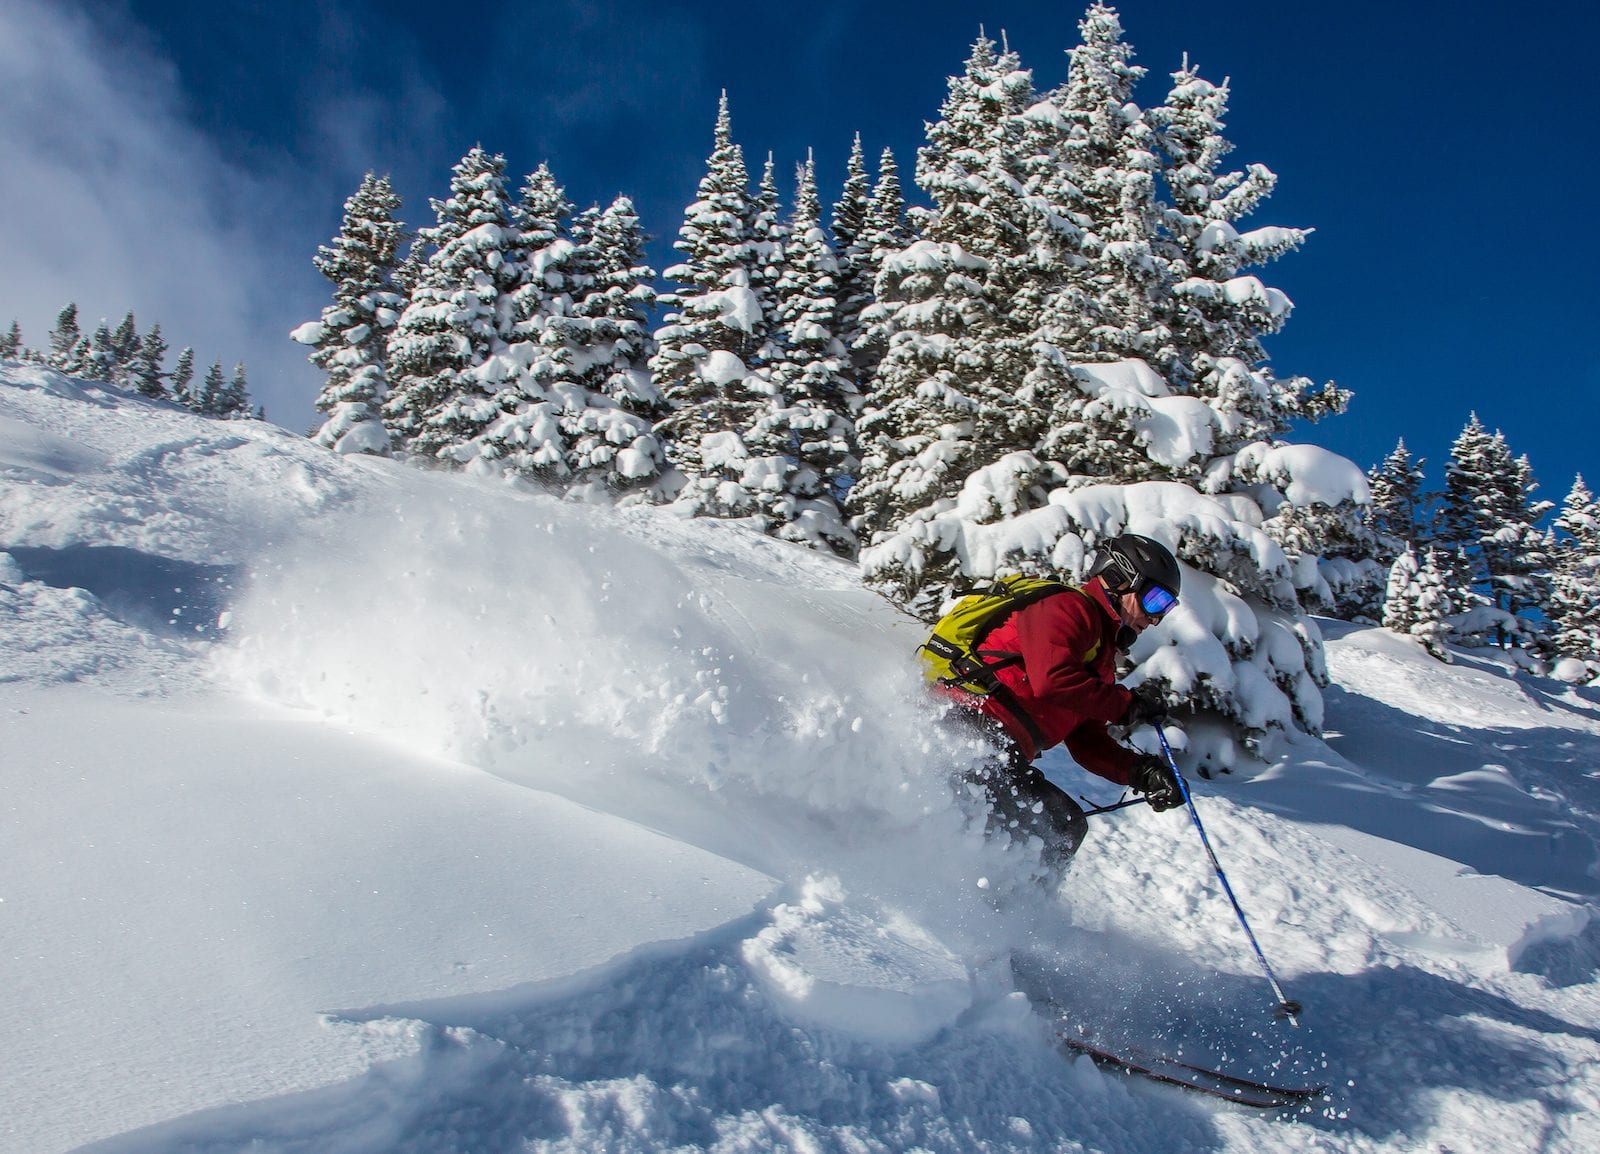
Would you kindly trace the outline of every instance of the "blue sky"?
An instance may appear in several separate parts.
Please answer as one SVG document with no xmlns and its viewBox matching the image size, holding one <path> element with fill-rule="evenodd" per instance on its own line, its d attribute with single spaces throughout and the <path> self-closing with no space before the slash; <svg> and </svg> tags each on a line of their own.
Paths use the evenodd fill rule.
<svg viewBox="0 0 1600 1154">
<path fill-rule="evenodd" d="M 517 175 L 547 161 L 579 205 L 631 194 L 653 234 L 658 268 L 704 167 L 718 92 L 729 91 L 736 134 L 754 169 L 770 150 L 784 175 L 813 147 L 826 202 L 836 196 L 852 135 L 859 130 L 870 157 L 890 145 L 908 178 L 923 131 L 979 29 L 1006 35 L 1043 88 L 1062 80 L 1082 3 L 823 0 L 808 6 L 752 0 L 738 5 L 672 0 L 535 0 L 458 6 L 374 0 L 183 3 L 172 0 L 9 0 L 0 7 L 0 71 L 12 84 L 0 111 L 0 324 L 18 317 L 30 344 L 40 345 L 59 305 L 75 298 L 89 321 L 133 309 L 206 360 L 246 358 L 253 392 L 280 424 L 308 428 L 319 378 L 282 334 L 319 311 L 328 293 L 309 258 L 337 229 L 342 202 L 369 168 L 392 174 L 412 225 L 428 222 L 427 197 L 444 193 L 451 165 L 474 143 L 505 154 Z M 1263 162 L 1280 175 L 1279 191 L 1249 223 L 1315 227 L 1308 246 L 1265 271 L 1298 307 L 1270 348 L 1277 372 L 1334 380 L 1357 393 L 1350 413 L 1298 434 L 1370 467 L 1403 435 L 1437 479 L 1450 442 L 1473 410 L 1531 457 L 1545 496 L 1559 501 L 1577 470 L 1600 482 L 1590 445 L 1600 381 L 1594 346 L 1600 239 L 1593 222 L 1600 112 L 1589 58 L 1600 24 L 1592 5 L 1569 0 L 1514 17 L 1503 3 L 1192 2 L 1129 0 L 1117 8 L 1148 77 L 1139 101 L 1157 104 L 1185 51 L 1209 79 L 1232 78 L 1234 163 Z"/>
</svg>

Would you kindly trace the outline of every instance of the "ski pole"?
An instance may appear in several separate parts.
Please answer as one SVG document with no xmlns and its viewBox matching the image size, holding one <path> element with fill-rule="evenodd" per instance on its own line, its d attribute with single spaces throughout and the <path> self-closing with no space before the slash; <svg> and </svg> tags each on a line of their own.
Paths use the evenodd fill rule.
<svg viewBox="0 0 1600 1154">
<path fill-rule="evenodd" d="M 1110 813 L 1136 805 L 1146 803 L 1147 799 L 1141 795 L 1130 799 L 1107 805 L 1082 809 L 1085 817 Z"/>
<path fill-rule="evenodd" d="M 1272 990 L 1278 1001 L 1276 1015 L 1286 1019 L 1298 1029 L 1297 1017 L 1303 1010 L 1301 1004 L 1287 997 L 1266 958 L 1238 900 L 1214 851 L 1198 814 L 1186 781 L 1177 766 L 1161 725 L 1153 727 L 1182 794 L 1190 816 L 1223 889 L 1231 904 L 1247 936 Z"/>
</svg>

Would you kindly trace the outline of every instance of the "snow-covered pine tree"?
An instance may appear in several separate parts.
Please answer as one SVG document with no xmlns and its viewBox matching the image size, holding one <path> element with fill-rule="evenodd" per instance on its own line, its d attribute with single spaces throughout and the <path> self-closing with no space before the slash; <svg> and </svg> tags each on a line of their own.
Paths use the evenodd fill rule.
<svg viewBox="0 0 1600 1154">
<path fill-rule="evenodd" d="M 879 366 L 888 348 L 894 309 L 878 299 L 875 286 L 886 258 L 904 249 L 914 239 L 906 218 L 906 204 L 893 149 L 885 148 L 880 156 L 878 176 L 868 201 L 865 223 L 855 246 L 868 296 L 857 319 L 855 334 L 849 341 L 858 387 L 866 399 L 874 387 Z"/>
<path fill-rule="evenodd" d="M 1282 547 L 1294 570 L 1293 580 L 1301 607 L 1309 612 L 1345 618 L 1374 617 L 1380 613 L 1389 568 L 1375 559 L 1382 548 L 1365 512 L 1371 496 L 1365 475 L 1350 461 L 1319 448 L 1257 441 L 1226 458 L 1229 492 L 1246 497 L 1265 515 L 1260 527 Z"/>
<path fill-rule="evenodd" d="M 586 212 L 578 239 L 587 252 L 586 264 L 589 280 L 574 307 L 576 315 L 593 319 L 600 357 L 593 364 L 593 387 L 632 413 L 653 418 L 667 412 L 665 399 L 649 376 L 648 360 L 656 348 L 646 324 L 658 298 L 653 283 L 656 273 L 646 262 L 645 250 L 647 239 L 633 201 L 628 196 L 619 196 L 604 210 Z"/>
<path fill-rule="evenodd" d="M 193 389 L 195 353 L 193 348 L 186 346 L 181 350 L 173 371 L 171 385 L 173 399 L 184 406 L 192 408 L 196 407 L 197 397 Z"/>
<path fill-rule="evenodd" d="M 856 542 L 839 506 L 855 468 L 854 419 L 860 400 L 851 377 L 848 351 L 838 335 L 838 262 L 822 225 L 813 158 L 797 169 L 795 204 L 787 232 L 781 276 L 774 288 L 777 308 L 774 329 L 777 358 L 767 367 L 772 389 L 771 406 L 746 437 L 747 448 L 767 473 L 757 499 L 768 533 L 848 556 Z"/>
<path fill-rule="evenodd" d="M 157 322 L 139 341 L 138 351 L 127 370 L 129 386 L 142 395 L 153 398 L 164 398 L 168 395 L 164 379 L 164 366 L 168 345 L 161 332 L 161 325 Z"/>
<path fill-rule="evenodd" d="M 785 273 L 785 253 L 789 238 L 789 225 L 783 218 L 775 160 L 769 151 L 753 205 L 751 282 L 759 301 L 766 327 L 763 340 L 750 366 L 763 369 L 781 356 L 780 339 L 776 326 L 779 292 L 778 285 Z"/>
<path fill-rule="evenodd" d="M 141 341 L 133 311 L 129 311 L 111 334 L 109 342 L 109 354 L 106 379 L 124 387 L 133 387 L 130 370 L 139 352 Z"/>
<path fill-rule="evenodd" d="M 1432 539 L 1425 520 L 1425 497 L 1422 490 L 1426 460 L 1419 458 L 1414 460 L 1402 437 L 1388 456 L 1368 473 L 1372 498 L 1369 517 L 1372 528 L 1396 545 L 1384 545 L 1397 555 L 1399 543 L 1425 544 Z"/>
<path fill-rule="evenodd" d="M 1535 496 L 1539 488 L 1528 455 L 1515 458 L 1513 471 L 1506 480 L 1504 506 L 1509 514 L 1491 543 L 1491 561 L 1497 599 L 1506 613 L 1518 618 L 1542 611 L 1549 598 L 1549 585 L 1555 540 L 1550 531 L 1539 528 L 1539 524 L 1554 507 L 1553 503 Z M 1535 625 L 1533 636 L 1543 632 L 1542 625 Z"/>
<path fill-rule="evenodd" d="M 217 398 L 215 415 L 224 419 L 236 420 L 249 419 L 252 415 L 252 408 L 249 394 L 246 367 L 245 362 L 241 361 L 236 364 L 230 377 Z"/>
<path fill-rule="evenodd" d="M 940 117 L 927 128 L 928 144 L 919 152 L 918 181 L 935 204 L 923 217 L 923 238 L 886 257 L 875 290 L 887 313 L 888 346 L 871 389 L 874 408 L 859 423 L 862 469 L 849 498 L 856 529 L 867 544 L 861 559 L 868 582 L 903 602 L 917 601 L 930 611 L 959 577 L 960 560 L 944 543 L 913 528 L 947 510 L 970 476 L 1037 442 L 1044 416 L 1019 396 L 1030 356 L 1024 337 L 1031 326 L 1024 310 L 1014 307 L 1028 278 L 1032 225 L 1018 147 L 1025 131 L 1021 118 L 1032 102 L 1032 80 L 1015 55 L 980 36 L 961 75 L 951 79 Z M 995 518 L 1021 512 L 1043 496 L 1036 483 L 1007 482 L 987 510 Z"/>
<path fill-rule="evenodd" d="M 1581 475 L 1577 475 L 1563 503 L 1554 527 L 1563 535 L 1556 548 L 1547 613 L 1552 629 L 1554 650 L 1558 655 L 1586 662 L 1600 662 L 1600 508 Z"/>
<path fill-rule="evenodd" d="M 1029 110 L 1029 190 L 1038 206 L 1035 249 L 1053 254 L 1033 293 L 1044 297 L 1030 341 L 1033 357 L 1027 391 L 1050 414 L 1036 451 L 1073 474 L 1126 482 L 1161 478 L 1197 479 L 1195 456 L 1151 452 L 1152 412 L 1146 389 L 1169 367 L 1172 356 L 1160 305 L 1170 286 L 1170 271 L 1158 254 L 1155 136 L 1132 97 L 1145 69 L 1135 66 L 1116 11 L 1097 2 L 1079 24 L 1081 43 L 1071 51 L 1067 81 Z M 1084 363 L 1129 361 L 1135 357 L 1152 371 L 1143 381 L 1081 370 Z M 1173 390 L 1170 379 L 1157 388 L 1161 396 Z"/>
<path fill-rule="evenodd" d="M 14 319 L 9 329 L 0 339 L 0 359 L 12 360 L 19 359 L 22 355 L 24 348 L 20 323 Z"/>
<path fill-rule="evenodd" d="M 97 351 L 93 336 L 81 336 L 69 359 L 67 367 L 62 370 L 68 375 L 93 380 L 101 379 L 100 375 L 103 358 Z M 109 344 L 109 334 L 106 333 L 106 343 Z"/>
<path fill-rule="evenodd" d="M 1509 452 L 1501 459 L 1492 436 L 1474 412 L 1453 443 L 1445 471 L 1445 484 L 1441 499 L 1436 540 L 1450 552 L 1450 597 L 1458 612 L 1487 602 L 1487 597 L 1473 587 L 1487 584 L 1487 575 L 1481 564 L 1481 537 L 1493 532 L 1497 503 L 1493 470 L 1510 467 Z"/>
<path fill-rule="evenodd" d="M 1243 749 L 1264 753 L 1275 730 L 1320 728 L 1327 675 L 1320 634 L 1304 606 L 1330 599 L 1322 537 L 1331 529 L 1358 550 L 1361 506 L 1370 499 L 1366 477 L 1352 462 L 1320 448 L 1265 440 L 1235 445 L 1231 432 L 1251 422 L 1168 378 L 1139 356 L 1106 361 L 1117 350 L 1093 343 L 1109 334 L 1162 362 L 1170 270 L 1161 230 L 1139 231 L 1152 209 L 1147 136 L 1138 132 L 1136 104 L 1079 98 L 1117 79 L 1129 65 L 1112 10 L 1096 3 L 1085 18 L 1084 80 L 1058 101 L 1036 101 L 1019 116 L 1021 149 L 1004 165 L 1027 195 L 1030 256 L 1046 238 L 1064 258 L 1043 269 L 1025 259 L 1006 265 L 1034 300 L 1042 285 L 1054 331 L 1036 325 L 1020 342 L 1054 378 L 1029 377 L 1011 412 L 1038 434 L 1015 451 L 973 469 L 947 429 L 971 428 L 978 405 L 947 413 L 914 451 L 947 436 L 935 461 L 948 472 L 951 491 L 897 516 L 861 553 L 865 576 L 919 609 L 933 609 L 943 588 L 971 585 L 1003 572 L 1053 572 L 1081 581 L 1105 539 L 1123 532 L 1144 533 L 1168 544 L 1185 567 L 1184 608 L 1140 638 L 1128 658 L 1182 710 L 1186 768 L 1237 765 Z M 990 278 L 989 264 L 974 257 L 963 278 L 953 277 L 926 243 L 909 248 L 921 265 L 892 256 L 879 280 L 880 298 L 905 314 L 905 293 L 894 299 L 895 272 L 921 291 L 908 318 L 940 340 L 927 354 L 932 366 L 955 341 L 932 323 L 948 305 L 947 285 L 965 287 L 970 301 Z M 1101 169 L 1120 163 L 1130 187 L 1125 201 L 1106 174 L 1103 203 L 1079 194 L 1094 174 L 1079 174 L 1073 156 L 1091 157 L 1093 147 L 1106 147 Z M 1057 435 L 1025 407 L 1072 397 L 1080 394 L 1079 436 Z M 922 398 L 959 396 L 926 370 L 911 382 Z M 858 492 L 869 488 L 875 412 L 860 421 L 866 466 Z M 887 381 L 911 324 L 898 324 L 879 381 Z M 963 187 L 980 189 L 983 157 L 972 148 Z M 1073 228 L 1097 235 L 1098 251 L 1074 252 Z M 1048 445 L 1091 473 L 1069 474 L 1061 458 L 1037 451 Z M 1004 85 L 985 84 L 991 107 L 1003 101 Z M 1108 116 L 1069 118 L 1067 110 L 1096 108 Z M 1151 280 L 1143 282 L 1145 251 L 1156 257 Z M 927 479 L 906 469 L 904 492 Z M 1103 263 L 1115 258 L 1130 262 L 1120 270 Z M 938 206 L 920 219 L 938 223 Z"/>
<path fill-rule="evenodd" d="M 227 389 L 227 381 L 221 361 L 215 360 L 205 374 L 200 387 L 193 400 L 191 407 L 199 414 L 213 417 L 221 415 L 223 399 Z"/>
<path fill-rule="evenodd" d="M 449 199 L 432 201 L 438 223 L 418 233 L 429 254 L 387 345 L 390 391 L 382 411 L 395 448 L 416 457 L 462 464 L 475 455 L 478 438 L 501 411 L 497 394 L 512 371 L 508 361 L 489 362 L 503 351 L 511 324 L 509 296 L 522 277 L 510 200 L 505 187 L 505 158 L 475 147 L 454 167 Z"/>
<path fill-rule="evenodd" d="M 46 360 L 49 366 L 64 373 L 72 374 L 78 367 L 79 348 L 82 338 L 77 307 L 74 301 L 62 308 L 57 316 L 55 324 L 49 334 L 49 346 Z"/>
<path fill-rule="evenodd" d="M 741 148 L 734 142 L 726 92 L 719 103 L 714 146 L 695 201 L 688 206 L 675 246 L 685 259 L 664 274 L 681 286 L 660 299 L 668 311 L 654 337 L 658 348 L 650 363 L 653 379 L 673 411 L 655 427 L 675 471 L 663 483 L 663 496 L 677 496 L 685 510 L 695 515 L 742 516 L 754 512 L 754 498 L 744 479 L 750 453 L 743 438 L 765 412 L 771 386 L 757 371 L 771 325 L 754 285 L 756 209 Z"/>
<path fill-rule="evenodd" d="M 1081 43 L 1070 51 L 1066 82 L 1029 110 L 1029 190 L 1039 201 L 1056 234 L 1044 239 L 1057 253 L 1064 282 L 1045 285 L 1052 299 L 1048 317 L 1034 318 L 1047 341 L 1075 360 L 1108 361 L 1138 356 L 1162 372 L 1167 339 L 1157 307 L 1167 272 L 1155 251 L 1160 220 L 1155 196 L 1158 165 L 1155 136 L 1132 96 L 1144 69 L 1131 63 L 1134 53 L 1114 8 L 1095 2 L 1079 23 Z"/>
<path fill-rule="evenodd" d="M 95 330 L 92 340 L 91 368 L 82 375 L 90 379 L 112 382 L 120 376 L 121 363 L 115 335 L 107 320 L 103 319 Z"/>
<path fill-rule="evenodd" d="M 872 197 L 861 136 L 856 132 L 847 161 L 845 181 L 839 198 L 832 207 L 831 228 L 833 247 L 838 266 L 837 285 L 837 334 L 847 350 L 852 349 L 863 333 L 861 313 L 871 302 L 876 269 L 868 229 Z M 852 358 L 851 377 L 860 392 L 860 379 Z"/>
<path fill-rule="evenodd" d="M 1520 614 L 1539 605 L 1546 599 L 1541 576 L 1549 567 L 1546 538 L 1535 526 L 1551 506 L 1532 497 L 1536 487 L 1527 458 L 1514 458 L 1502 432 L 1490 433 L 1474 412 L 1452 445 L 1441 509 L 1439 541 L 1453 551 L 1450 594 L 1454 605 L 1467 612 L 1454 623 L 1463 640 L 1482 640 L 1492 635 L 1499 644 L 1532 645 L 1538 633 L 1536 624 Z"/>
<path fill-rule="evenodd" d="M 576 248 L 570 235 L 571 204 L 546 164 L 525 177 L 508 232 L 516 237 L 518 282 L 507 287 L 502 313 L 510 309 L 503 354 L 491 357 L 470 372 L 496 400 L 497 412 L 456 456 L 477 461 L 479 467 L 505 470 L 563 490 L 571 474 L 559 418 L 564 407 L 583 408 L 583 390 L 574 383 L 578 355 L 569 315 L 578 280 Z"/>
<path fill-rule="evenodd" d="M 1161 369 L 1180 389 L 1197 391 L 1227 419 L 1219 423 L 1218 452 L 1231 452 L 1251 442 L 1280 436 L 1295 418 L 1315 419 L 1342 411 L 1350 395 L 1330 384 L 1313 393 L 1307 378 L 1278 379 L 1267 364 L 1261 338 L 1281 330 L 1293 307 L 1287 296 L 1248 272 L 1300 247 L 1312 230 L 1271 225 L 1240 232 L 1239 223 L 1273 193 L 1278 179 L 1265 165 L 1251 164 L 1242 170 L 1222 172 L 1222 161 L 1235 147 L 1223 134 L 1230 92 L 1227 81 L 1217 86 L 1202 78 L 1185 58 L 1164 104 L 1146 114 L 1156 131 L 1167 203 L 1161 213 L 1164 238 L 1157 247 L 1171 284 L 1158 309 L 1170 343 Z"/>
<path fill-rule="evenodd" d="M 338 453 L 389 454 L 389 435 L 382 422 L 382 405 L 388 391 L 387 343 L 406 301 L 395 283 L 395 271 L 406 226 L 396 217 L 402 203 L 388 179 L 369 172 L 345 204 L 340 230 L 329 246 L 320 246 L 312 264 L 334 285 L 333 301 L 323 309 L 319 320 L 296 328 L 290 337 L 311 347 L 310 360 L 327 375 L 315 406 L 327 419 L 312 439 Z"/>
<path fill-rule="evenodd" d="M 631 201 L 620 197 L 604 213 L 592 208 L 574 223 L 571 203 L 546 164 L 527 176 L 513 213 L 521 281 L 506 298 L 512 322 L 506 348 L 472 372 L 495 383 L 499 412 L 472 444 L 457 452 L 460 459 L 472 458 L 472 468 L 495 468 L 540 482 L 571 497 L 588 500 L 620 497 L 652 484 L 665 460 L 647 415 L 661 410 L 661 398 L 649 381 L 646 363 L 650 349 L 644 314 L 655 297 L 648 283 L 654 274 L 643 262 L 644 239 Z"/>
<path fill-rule="evenodd" d="M 649 313 L 655 303 L 654 272 L 644 260 L 646 238 L 632 200 L 620 195 L 603 211 L 590 208 L 573 228 L 583 276 L 571 309 L 573 318 L 582 322 L 583 344 L 579 378 L 589 397 L 581 413 L 563 415 L 572 478 L 568 496 L 589 500 L 604 495 L 620 499 L 649 490 L 657 481 L 666 461 L 650 421 L 666 412 L 665 400 L 650 378 L 648 365 L 655 348 L 648 329 Z"/>
<path fill-rule="evenodd" d="M 1414 546 L 1408 544 L 1390 567 L 1383 607 L 1382 623 L 1386 629 L 1418 639 L 1434 657 L 1447 662 L 1451 660 L 1445 643 L 1450 631 L 1446 621 L 1452 610 L 1447 588 L 1446 573 L 1437 550 L 1430 546 L 1420 563 Z"/>
</svg>

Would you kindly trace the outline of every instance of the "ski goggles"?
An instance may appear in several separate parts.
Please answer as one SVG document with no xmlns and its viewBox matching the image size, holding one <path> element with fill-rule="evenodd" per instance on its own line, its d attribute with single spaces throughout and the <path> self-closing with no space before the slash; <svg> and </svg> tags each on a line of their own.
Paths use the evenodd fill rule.
<svg viewBox="0 0 1600 1154">
<path fill-rule="evenodd" d="M 1152 583 L 1146 583 L 1139 592 L 1139 603 L 1146 614 L 1154 618 L 1159 618 L 1174 607 L 1178 600 L 1177 596 L 1163 586 Z"/>
</svg>

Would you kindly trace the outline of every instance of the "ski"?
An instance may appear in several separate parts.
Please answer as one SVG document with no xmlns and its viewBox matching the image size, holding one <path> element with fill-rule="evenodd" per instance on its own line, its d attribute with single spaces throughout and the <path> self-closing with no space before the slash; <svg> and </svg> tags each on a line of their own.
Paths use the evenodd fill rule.
<svg viewBox="0 0 1600 1154">
<path fill-rule="evenodd" d="M 1190 1090 L 1252 1108 L 1269 1109 L 1304 1105 L 1324 1095 L 1328 1087 L 1320 1085 L 1288 1086 L 1273 1084 L 1172 1058 L 1140 1054 L 1135 1051 L 1116 1052 L 1071 1031 L 1057 1027 L 1054 1035 L 1064 1052 L 1086 1055 L 1099 1066 Z"/>
</svg>

